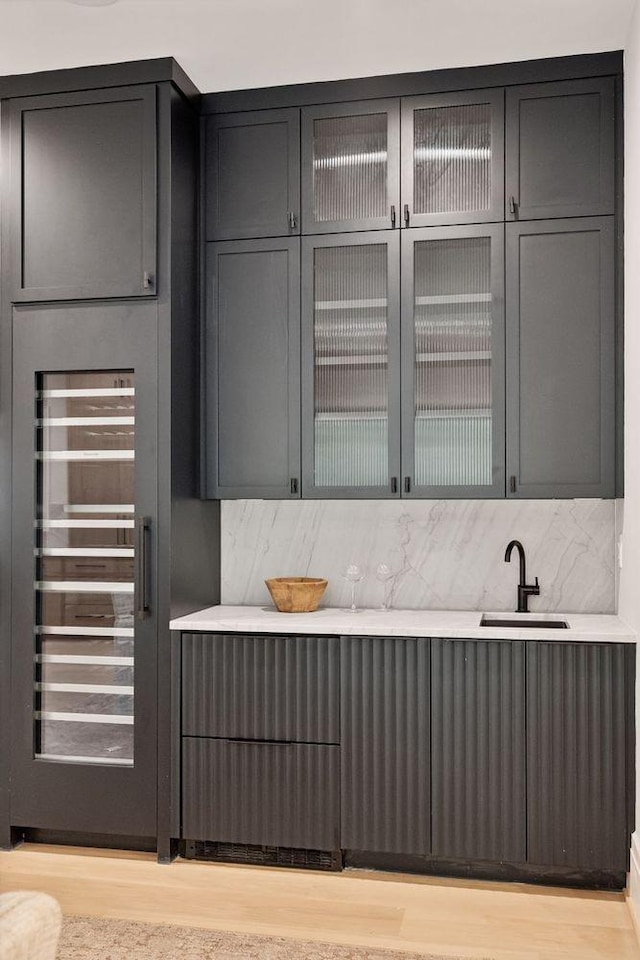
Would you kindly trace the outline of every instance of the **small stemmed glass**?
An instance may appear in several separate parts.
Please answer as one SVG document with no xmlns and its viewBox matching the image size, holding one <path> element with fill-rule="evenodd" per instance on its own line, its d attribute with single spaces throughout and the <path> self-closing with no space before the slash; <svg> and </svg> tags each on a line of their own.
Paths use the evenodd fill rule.
<svg viewBox="0 0 640 960">
<path fill-rule="evenodd" d="M 342 575 L 342 579 L 351 584 L 351 603 L 350 612 L 355 613 L 359 612 L 355 600 L 356 585 L 365 578 L 365 574 L 357 564 L 350 564 L 347 568 L 346 572 Z"/>
<path fill-rule="evenodd" d="M 383 601 L 380 609 L 386 612 L 390 610 L 391 606 L 391 601 L 390 599 L 392 586 L 391 582 L 395 575 L 387 563 L 382 562 L 378 564 L 376 571 L 376 579 L 383 584 L 384 590 L 383 597 Z"/>
</svg>

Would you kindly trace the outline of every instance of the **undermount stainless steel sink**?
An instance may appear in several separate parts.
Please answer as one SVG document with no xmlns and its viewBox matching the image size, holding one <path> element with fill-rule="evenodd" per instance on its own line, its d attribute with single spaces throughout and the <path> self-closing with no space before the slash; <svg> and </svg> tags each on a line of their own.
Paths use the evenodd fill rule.
<svg viewBox="0 0 640 960">
<path fill-rule="evenodd" d="M 570 626 L 565 620 L 544 618 L 540 617 L 517 617 L 519 616 L 503 617 L 491 616 L 483 615 L 480 622 L 480 627 L 490 627 L 497 628 L 501 627 L 510 628 L 566 629 Z"/>
</svg>

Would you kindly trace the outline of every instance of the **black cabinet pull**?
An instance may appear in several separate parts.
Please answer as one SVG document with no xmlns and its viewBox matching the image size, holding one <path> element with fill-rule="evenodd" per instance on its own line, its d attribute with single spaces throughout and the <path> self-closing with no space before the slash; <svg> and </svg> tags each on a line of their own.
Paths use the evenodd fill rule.
<svg viewBox="0 0 640 960">
<path fill-rule="evenodd" d="M 135 600 L 134 604 L 136 619 L 146 619 L 150 612 L 149 593 L 149 567 L 147 549 L 148 551 L 148 539 L 150 524 L 150 517 L 137 517 L 135 523 L 135 567 L 134 586 Z"/>
<path fill-rule="evenodd" d="M 410 216 L 409 205 L 405 203 L 404 208 L 404 218 L 405 226 L 409 228 L 410 220 Z"/>
<path fill-rule="evenodd" d="M 391 224 L 392 228 L 396 228 L 396 209 L 395 205 L 391 205 L 390 214 L 391 220 Z"/>
<path fill-rule="evenodd" d="M 295 230 L 297 226 L 297 218 L 295 212 L 288 212 L 288 217 L 289 227 L 291 230 Z"/>
<path fill-rule="evenodd" d="M 395 494 L 396 493 L 398 492 L 398 478 L 396 477 L 391 477 L 390 483 L 391 487 L 391 492 Z"/>
<path fill-rule="evenodd" d="M 290 493 L 293 494 L 297 494 L 298 492 L 298 479 L 296 478 L 291 478 L 290 481 Z"/>
<path fill-rule="evenodd" d="M 516 476 L 511 474 L 510 479 L 510 491 L 511 493 L 515 493 L 517 488 L 516 483 Z"/>
<path fill-rule="evenodd" d="M 411 490 L 411 479 L 409 476 L 405 476 L 404 479 L 404 492 L 408 494 Z"/>
</svg>

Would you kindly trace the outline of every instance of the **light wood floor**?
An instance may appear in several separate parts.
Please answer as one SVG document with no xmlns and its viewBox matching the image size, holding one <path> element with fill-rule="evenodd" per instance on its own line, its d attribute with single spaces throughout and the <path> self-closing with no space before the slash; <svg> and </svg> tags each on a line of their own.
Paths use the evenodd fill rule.
<svg viewBox="0 0 640 960">
<path fill-rule="evenodd" d="M 311 940 L 392 948 L 423 953 L 434 952 L 458 957 L 502 960 L 640 960 L 640 953 L 623 894 L 579 892 L 526 885 L 472 882 L 355 871 L 334 874 L 178 861 L 170 866 L 159 866 L 151 855 L 26 845 L 0 856 L 0 892 L 14 889 L 47 891 L 58 899 L 65 913 L 123 918 Z"/>
</svg>

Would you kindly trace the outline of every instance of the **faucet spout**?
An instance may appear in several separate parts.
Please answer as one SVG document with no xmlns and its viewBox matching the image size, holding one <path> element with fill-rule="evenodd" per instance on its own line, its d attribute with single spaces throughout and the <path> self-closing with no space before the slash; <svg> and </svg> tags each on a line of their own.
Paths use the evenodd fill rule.
<svg viewBox="0 0 640 960">
<path fill-rule="evenodd" d="M 517 590 L 517 608 L 516 612 L 528 612 L 528 597 L 534 595 L 539 595 L 540 589 L 537 576 L 535 579 L 535 584 L 531 585 L 527 584 L 526 579 L 526 561 L 524 548 L 521 542 L 517 540 L 511 540 L 507 546 L 505 553 L 505 562 L 510 562 L 512 552 L 515 547 L 519 554 L 519 582 Z"/>
</svg>

